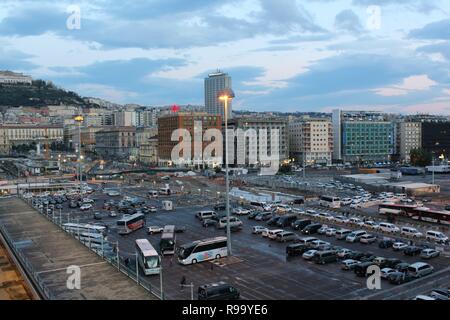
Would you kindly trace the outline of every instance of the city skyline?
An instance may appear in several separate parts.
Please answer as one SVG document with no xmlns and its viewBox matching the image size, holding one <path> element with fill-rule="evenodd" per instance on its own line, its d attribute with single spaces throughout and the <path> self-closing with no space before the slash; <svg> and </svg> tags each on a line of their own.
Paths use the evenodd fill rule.
<svg viewBox="0 0 450 320">
<path fill-rule="evenodd" d="M 330 1 L 320 0 L 301 2 L 284 0 L 282 5 L 274 6 L 272 1 L 243 1 L 239 8 L 233 8 L 234 1 L 210 1 L 205 5 L 200 0 L 187 5 L 178 1 L 146 3 L 138 0 L 125 8 L 118 1 L 107 6 L 101 1 L 43 1 L 38 5 L 30 1 L 4 1 L 0 6 L 0 52 L 2 69 L 8 69 L 52 81 L 58 85 L 86 96 L 93 96 L 119 103 L 137 103 L 145 105 L 203 104 L 203 78 L 218 68 L 231 75 L 236 95 L 234 110 L 269 111 L 330 111 L 335 108 L 389 111 L 404 113 L 424 112 L 450 114 L 450 74 L 448 48 L 449 4 L 444 1 L 379 1 L 380 19 L 368 0 Z M 77 10 L 70 12 L 69 5 L 77 5 L 80 10 L 80 28 L 68 29 L 68 20 Z M 402 12 L 402 19 L 398 19 L 397 12 Z"/>
</svg>

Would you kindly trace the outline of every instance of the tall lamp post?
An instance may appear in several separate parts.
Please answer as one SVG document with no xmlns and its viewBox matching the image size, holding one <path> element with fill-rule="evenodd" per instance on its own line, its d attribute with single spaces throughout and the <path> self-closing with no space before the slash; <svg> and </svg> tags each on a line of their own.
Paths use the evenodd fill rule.
<svg viewBox="0 0 450 320">
<path fill-rule="evenodd" d="M 233 99 L 235 96 L 234 92 L 230 89 L 226 89 L 221 91 L 220 91 L 218 95 L 218 99 L 224 102 L 224 111 L 225 133 L 225 161 L 226 183 L 226 202 L 227 224 L 227 252 L 228 256 L 232 256 L 231 241 L 230 217 L 229 187 L 229 179 L 228 156 L 228 136 L 227 132 L 228 128 L 228 101 Z"/>
<path fill-rule="evenodd" d="M 80 189 L 81 191 L 82 177 L 82 170 L 81 163 L 82 159 L 81 152 L 81 124 L 84 120 L 84 118 L 81 114 L 77 116 L 73 119 L 78 123 L 78 166 L 78 173 Z"/>
</svg>

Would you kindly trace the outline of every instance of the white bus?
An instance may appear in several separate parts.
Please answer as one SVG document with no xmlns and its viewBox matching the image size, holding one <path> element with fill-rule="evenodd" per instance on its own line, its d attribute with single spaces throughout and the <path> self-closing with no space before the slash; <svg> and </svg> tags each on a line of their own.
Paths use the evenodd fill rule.
<svg viewBox="0 0 450 320">
<path fill-rule="evenodd" d="M 179 263 L 184 265 L 211 260 L 218 259 L 227 256 L 227 237 L 217 237 L 208 239 L 200 240 L 185 244 L 181 246 L 177 249 L 177 254 Z"/>
<path fill-rule="evenodd" d="M 86 224 L 80 223 L 81 224 L 75 223 L 63 223 L 62 228 L 66 231 L 70 233 L 78 234 L 85 233 L 96 233 L 104 235 L 102 236 L 106 235 L 106 227 L 104 226 L 90 224 Z"/>
<path fill-rule="evenodd" d="M 159 274 L 161 269 L 161 261 L 160 257 L 158 253 L 147 239 L 137 239 L 135 242 L 136 246 L 136 250 L 138 262 L 140 266 L 143 270 L 145 275 L 152 275 Z"/>
<path fill-rule="evenodd" d="M 333 208 L 339 208 L 341 207 L 341 203 L 340 198 L 331 196 L 321 196 L 320 201 L 320 205 L 324 207 Z"/>
<path fill-rule="evenodd" d="M 144 214 L 138 213 L 135 214 L 126 216 L 116 222 L 119 227 L 119 229 L 118 233 L 121 235 L 129 234 L 132 232 L 144 227 L 145 223 L 145 218 Z"/>
</svg>

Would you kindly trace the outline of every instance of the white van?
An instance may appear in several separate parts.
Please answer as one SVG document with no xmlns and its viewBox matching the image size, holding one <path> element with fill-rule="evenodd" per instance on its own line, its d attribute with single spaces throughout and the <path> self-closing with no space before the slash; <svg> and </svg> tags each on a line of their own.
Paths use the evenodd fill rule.
<svg viewBox="0 0 450 320">
<path fill-rule="evenodd" d="M 384 232 L 393 233 L 399 232 L 401 230 L 398 227 L 391 223 L 382 222 L 378 224 L 378 229 Z"/>
<path fill-rule="evenodd" d="M 418 262 L 409 266 L 407 269 L 408 274 L 412 276 L 413 277 L 417 278 L 431 274 L 434 270 L 434 268 L 430 265 L 426 263 L 422 262 Z"/>
<path fill-rule="evenodd" d="M 170 187 L 163 187 L 159 189 L 159 194 L 164 195 L 169 195 L 171 194 L 171 190 Z"/>
<path fill-rule="evenodd" d="M 434 241 L 440 243 L 446 243 L 450 240 L 449 239 L 446 235 L 441 232 L 437 231 L 427 231 L 426 235 L 426 239 L 429 241 Z"/>
<path fill-rule="evenodd" d="M 199 211 L 198 213 L 197 211 L 196 217 L 201 220 L 208 219 L 210 219 L 217 215 L 215 211 Z"/>
<path fill-rule="evenodd" d="M 401 235 L 405 236 L 416 237 L 421 237 L 424 235 L 415 228 L 409 227 L 402 227 L 401 230 Z"/>
<path fill-rule="evenodd" d="M 242 221 L 236 217 L 230 217 L 229 220 L 230 227 L 238 227 L 243 225 Z M 226 217 L 222 218 L 221 218 L 218 223 L 217 226 L 218 229 L 222 229 L 227 227 L 228 218 Z"/>
<path fill-rule="evenodd" d="M 346 240 L 347 242 L 351 242 L 351 243 L 355 242 L 359 242 L 362 236 L 366 234 L 367 234 L 367 232 L 362 230 L 356 230 L 358 231 L 354 231 L 347 235 Z"/>
<path fill-rule="evenodd" d="M 353 231 L 346 229 L 339 229 L 341 230 L 337 230 L 335 234 L 335 238 L 339 240 L 343 240 L 347 238 L 346 237 Z"/>
</svg>

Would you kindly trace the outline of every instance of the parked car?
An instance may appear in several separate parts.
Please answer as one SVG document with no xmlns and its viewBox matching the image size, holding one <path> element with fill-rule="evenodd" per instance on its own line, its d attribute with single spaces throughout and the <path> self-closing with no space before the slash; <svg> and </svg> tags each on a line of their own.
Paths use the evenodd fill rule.
<svg viewBox="0 0 450 320">
<path fill-rule="evenodd" d="M 307 260 L 311 260 L 315 254 L 315 253 L 319 251 L 317 250 L 309 250 L 305 252 L 304 252 L 302 256 L 303 258 L 303 259 Z"/>
<path fill-rule="evenodd" d="M 216 212 L 214 211 L 199 211 L 198 213 L 197 211 L 196 217 L 201 220 L 208 219 L 209 219 L 213 218 L 216 214 Z"/>
<path fill-rule="evenodd" d="M 410 265 L 411 264 L 404 262 L 400 262 L 402 263 L 397 264 L 395 267 L 396 270 L 403 273 L 406 273 L 408 268 Z"/>
<path fill-rule="evenodd" d="M 149 228 L 148 226 L 147 233 L 152 235 L 153 234 L 164 232 L 163 231 L 164 228 L 157 226 L 150 226 Z"/>
<path fill-rule="evenodd" d="M 305 245 L 309 247 L 312 242 L 318 240 L 317 238 L 311 237 L 303 237 L 305 238 L 300 238 L 296 241 L 297 243 Z"/>
<path fill-rule="evenodd" d="M 379 266 L 381 267 L 385 267 L 394 268 L 401 263 L 402 263 L 402 261 L 396 258 L 387 258 L 382 265 Z"/>
<path fill-rule="evenodd" d="M 370 221 L 365 221 L 364 224 L 365 227 L 373 230 L 377 230 L 379 227 L 378 223 L 377 223 L 373 221 L 369 220 Z"/>
<path fill-rule="evenodd" d="M 405 243 L 401 242 L 395 242 L 392 247 L 394 251 L 401 251 L 405 249 L 405 248 L 409 246 Z"/>
<path fill-rule="evenodd" d="M 330 245 L 330 243 L 322 240 L 317 239 L 319 240 L 316 240 L 312 241 L 309 245 L 309 247 L 313 249 L 317 249 L 321 246 L 328 245 Z"/>
<path fill-rule="evenodd" d="M 322 225 L 322 227 L 317 230 L 317 233 L 322 235 L 326 234 L 326 230 L 327 231 L 329 227 L 326 225 Z"/>
<path fill-rule="evenodd" d="M 409 256 L 413 256 L 418 255 L 421 253 L 422 249 L 420 247 L 414 246 L 407 246 L 403 251 L 404 254 Z"/>
<path fill-rule="evenodd" d="M 352 232 L 347 235 L 346 240 L 348 242 L 354 243 L 355 242 L 359 242 L 362 236 L 366 234 L 366 231 L 362 230 L 357 230 Z"/>
<path fill-rule="evenodd" d="M 236 217 L 231 217 L 230 216 L 229 221 L 230 226 L 234 227 L 238 227 L 243 225 L 242 221 Z M 228 223 L 228 219 L 229 218 L 225 217 L 219 220 L 216 226 L 219 229 L 226 228 Z"/>
<path fill-rule="evenodd" d="M 377 241 L 377 237 L 375 235 L 369 234 L 365 234 L 360 238 L 360 242 L 364 244 L 369 244 L 373 243 Z"/>
<path fill-rule="evenodd" d="M 329 237 L 335 236 L 337 229 L 335 228 L 328 228 L 328 229 L 325 234 L 328 238 Z"/>
<path fill-rule="evenodd" d="M 297 244 L 291 244 L 286 247 L 286 255 L 289 256 L 299 256 L 303 254 L 305 252 L 309 250 L 308 246 L 307 246 L 303 244 L 295 243 Z"/>
<path fill-rule="evenodd" d="M 262 212 L 258 214 L 257 214 L 255 218 L 256 221 L 267 221 L 271 219 L 272 215 L 272 213 L 270 212 Z"/>
<path fill-rule="evenodd" d="M 325 264 L 333 262 L 335 262 L 339 259 L 338 258 L 335 251 L 329 250 L 331 251 L 319 251 L 315 253 L 312 259 L 315 263 L 320 264 Z"/>
<path fill-rule="evenodd" d="M 335 234 L 335 238 L 339 240 L 343 240 L 347 238 L 346 237 L 353 231 L 346 229 L 341 229 L 337 230 Z"/>
<path fill-rule="evenodd" d="M 416 238 L 424 236 L 423 235 L 423 233 L 419 232 L 416 228 L 408 227 L 402 227 L 400 232 L 402 236 L 407 236 Z"/>
<path fill-rule="evenodd" d="M 338 258 L 339 257 L 341 259 L 347 259 L 348 261 L 348 257 L 353 251 L 349 249 L 344 248 L 337 251 Z M 353 260 L 352 258 L 351 260 Z"/>
<path fill-rule="evenodd" d="M 82 211 L 86 211 L 91 209 L 92 207 L 92 205 L 90 204 L 84 204 L 80 206 L 80 210 Z"/>
<path fill-rule="evenodd" d="M 203 285 L 198 288 L 198 300 L 235 300 L 239 299 L 240 295 L 239 290 L 233 286 L 224 282 L 220 282 L 216 283 Z"/>
<path fill-rule="evenodd" d="M 271 219 L 267 221 L 267 225 L 270 226 L 275 226 L 278 221 L 281 217 L 279 216 L 275 216 L 271 218 L 269 218 Z"/>
<path fill-rule="evenodd" d="M 350 259 L 346 259 L 341 262 L 341 269 L 344 270 L 353 270 L 355 266 L 359 264 L 360 262 L 356 260 Z"/>
<path fill-rule="evenodd" d="M 117 213 L 114 211 L 110 211 L 109 214 L 110 217 L 117 217 Z"/>
<path fill-rule="evenodd" d="M 381 272 L 380 275 L 382 279 L 386 279 L 387 280 L 390 274 L 398 271 L 394 270 L 396 269 L 388 268 L 384 268 L 380 270 L 382 271 Z"/>
<path fill-rule="evenodd" d="M 367 276 L 367 272 L 369 267 L 373 265 L 376 265 L 372 262 L 361 262 L 361 263 L 355 266 L 354 269 L 355 274 L 360 277 L 364 277 Z"/>
<path fill-rule="evenodd" d="M 316 233 L 322 226 L 323 225 L 319 224 L 313 223 L 314 224 L 307 225 L 304 229 L 303 227 L 302 233 L 304 234 L 308 234 L 308 235 Z"/>
<path fill-rule="evenodd" d="M 285 231 L 281 229 L 275 229 L 273 230 L 269 230 L 267 236 L 270 240 L 275 240 L 277 236 L 278 233 L 281 233 Z"/>
<path fill-rule="evenodd" d="M 262 212 L 256 211 L 251 212 L 247 217 L 249 220 L 255 219 L 257 215 L 261 213 Z"/>
<path fill-rule="evenodd" d="M 307 219 L 302 219 L 304 220 L 298 220 L 294 221 L 291 225 L 295 230 L 301 230 L 308 225 L 311 224 L 311 220 Z"/>
<path fill-rule="evenodd" d="M 396 226 L 394 224 L 385 222 L 380 222 L 378 226 L 378 230 L 389 233 L 395 233 L 400 231 L 400 229 Z"/>
<path fill-rule="evenodd" d="M 429 241 L 434 241 L 441 244 L 448 244 L 449 240 L 449 239 L 444 233 L 436 231 L 427 231 L 426 234 L 426 239 Z"/>
<path fill-rule="evenodd" d="M 433 289 L 431 293 L 430 292 L 430 296 L 438 300 L 450 300 L 450 290 L 445 288 L 439 288 L 437 289 Z"/>
<path fill-rule="evenodd" d="M 286 215 L 279 218 L 276 224 L 276 225 L 281 228 L 283 228 L 291 225 L 297 218 L 295 215 Z"/>
<path fill-rule="evenodd" d="M 393 240 L 388 240 L 384 239 L 379 242 L 378 246 L 383 249 L 390 248 L 393 246 L 394 242 Z"/>
<path fill-rule="evenodd" d="M 206 228 L 210 227 L 211 226 L 215 226 L 217 223 L 217 221 L 212 219 L 204 219 L 202 222 L 202 226 Z"/>
<path fill-rule="evenodd" d="M 99 212 L 95 212 L 93 218 L 96 220 L 101 220 L 102 218 L 102 214 Z"/>
<path fill-rule="evenodd" d="M 388 280 L 390 283 L 399 285 L 405 283 L 409 282 L 413 280 L 413 277 L 404 272 L 400 272 L 396 271 L 398 272 L 393 272 L 388 275 Z"/>
<path fill-rule="evenodd" d="M 419 278 L 430 274 L 434 271 L 434 268 L 430 265 L 426 263 L 422 262 L 418 262 L 409 266 L 407 270 L 407 273 L 411 276 L 415 278 Z"/>
<path fill-rule="evenodd" d="M 250 210 L 245 209 L 241 208 L 236 208 L 235 210 L 234 208 L 232 212 L 237 215 L 246 215 L 250 214 Z"/>
<path fill-rule="evenodd" d="M 297 237 L 298 236 L 294 233 L 290 231 L 285 231 L 278 233 L 276 236 L 276 240 L 279 242 L 287 242 L 294 241 Z"/>
<path fill-rule="evenodd" d="M 255 234 L 261 234 L 265 231 L 268 231 L 268 229 L 262 226 L 254 226 L 252 229 L 252 233 Z"/>
<path fill-rule="evenodd" d="M 437 257 L 440 255 L 440 252 L 434 249 L 423 249 L 420 254 L 420 257 L 424 259 L 429 259 Z"/>
<path fill-rule="evenodd" d="M 215 211 L 222 211 L 226 210 L 226 204 L 217 204 L 213 207 Z"/>
</svg>

